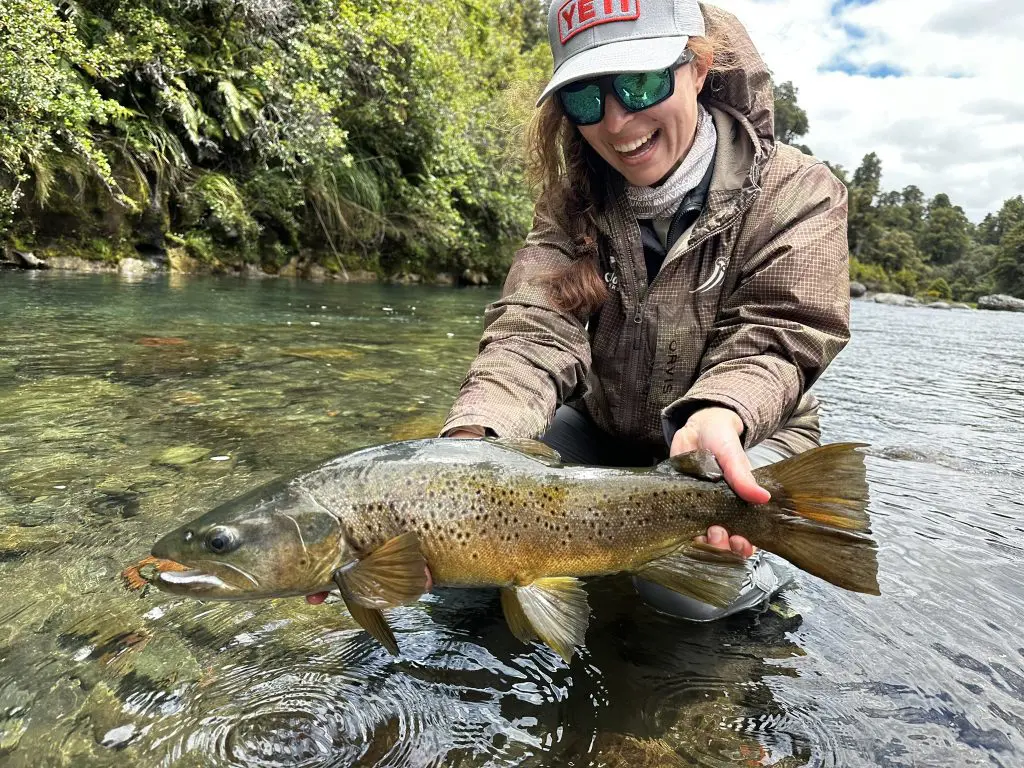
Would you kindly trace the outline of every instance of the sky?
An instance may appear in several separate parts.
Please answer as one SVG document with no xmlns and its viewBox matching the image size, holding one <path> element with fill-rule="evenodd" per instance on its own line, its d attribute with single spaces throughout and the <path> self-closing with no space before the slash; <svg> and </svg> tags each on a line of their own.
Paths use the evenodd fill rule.
<svg viewBox="0 0 1024 768">
<path fill-rule="evenodd" d="M 1024 0 L 711 0 L 715 4 L 733 13 L 743 22 L 778 82 L 792 81 L 798 90 L 798 103 L 808 114 L 810 131 L 802 140 L 819 158 L 843 165 L 851 174 L 866 153 L 875 151 L 882 160 L 882 189 L 890 192 L 914 183 L 929 197 L 944 191 L 974 222 L 999 209 L 1004 200 L 1024 192 Z"/>
</svg>

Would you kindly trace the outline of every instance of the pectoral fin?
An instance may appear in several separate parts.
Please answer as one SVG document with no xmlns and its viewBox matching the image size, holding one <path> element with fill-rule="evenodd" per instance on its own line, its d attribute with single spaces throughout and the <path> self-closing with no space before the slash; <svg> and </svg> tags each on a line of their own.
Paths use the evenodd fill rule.
<svg viewBox="0 0 1024 768">
<path fill-rule="evenodd" d="M 662 585 L 672 590 L 717 607 L 724 607 L 730 604 L 742 587 L 747 575 L 745 559 L 729 550 L 725 551 L 699 543 L 687 543 L 671 554 L 653 561 L 635 573 L 639 577 Z"/>
<path fill-rule="evenodd" d="M 369 555 L 334 571 L 334 579 L 347 603 L 355 602 L 366 608 L 379 609 L 414 603 L 426 590 L 426 562 L 420 550 L 418 537 L 412 533 L 406 533 L 390 540 Z"/>
<path fill-rule="evenodd" d="M 502 603 L 506 619 L 513 634 L 524 643 L 539 639 L 548 645 L 569 664 L 575 647 L 583 644 L 589 620 L 589 609 L 586 593 L 577 579 L 566 577 L 551 577 L 540 579 L 525 587 L 507 587 L 502 590 Z"/>
<path fill-rule="evenodd" d="M 349 599 L 343 592 L 342 597 L 351 616 L 360 626 L 380 642 L 391 655 L 397 656 L 399 652 L 397 641 L 381 611 L 365 607 Z"/>
<path fill-rule="evenodd" d="M 699 449 L 694 451 L 674 456 L 659 465 L 665 467 L 669 471 L 673 471 L 707 481 L 716 482 L 723 480 L 723 474 L 713 454 L 709 450 Z"/>
<path fill-rule="evenodd" d="M 507 437 L 509 438 L 495 438 L 490 441 L 494 443 L 526 455 L 550 466 L 557 466 L 562 464 L 562 459 L 559 453 L 543 442 L 527 438 Z"/>
</svg>

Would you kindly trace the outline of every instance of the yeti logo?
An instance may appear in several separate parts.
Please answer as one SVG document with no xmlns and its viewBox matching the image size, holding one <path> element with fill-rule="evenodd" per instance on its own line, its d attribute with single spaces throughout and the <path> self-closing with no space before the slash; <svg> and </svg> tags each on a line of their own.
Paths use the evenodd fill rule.
<svg viewBox="0 0 1024 768">
<path fill-rule="evenodd" d="M 558 10 L 558 20 L 560 39 L 563 45 L 581 32 L 599 24 L 621 21 L 631 21 L 640 18 L 639 0 L 568 0 Z"/>
</svg>

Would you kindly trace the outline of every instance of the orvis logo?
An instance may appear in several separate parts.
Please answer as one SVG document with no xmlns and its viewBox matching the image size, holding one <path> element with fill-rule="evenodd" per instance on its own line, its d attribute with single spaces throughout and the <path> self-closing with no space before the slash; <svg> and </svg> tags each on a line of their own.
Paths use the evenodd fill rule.
<svg viewBox="0 0 1024 768">
<path fill-rule="evenodd" d="M 580 32 L 597 25 L 611 22 L 637 20 L 640 15 L 639 0 L 568 0 L 559 10 L 558 18 L 560 38 L 563 45 Z"/>
</svg>

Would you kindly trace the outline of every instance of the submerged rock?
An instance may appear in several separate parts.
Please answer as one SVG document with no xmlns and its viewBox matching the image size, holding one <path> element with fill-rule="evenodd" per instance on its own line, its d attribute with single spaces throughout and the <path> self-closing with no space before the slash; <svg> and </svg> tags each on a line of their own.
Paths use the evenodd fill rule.
<svg viewBox="0 0 1024 768">
<path fill-rule="evenodd" d="M 178 468 L 199 462 L 208 456 L 212 452 L 208 449 L 192 445 L 184 445 L 171 448 L 166 450 L 160 454 L 154 459 L 154 463 Z"/>
<path fill-rule="evenodd" d="M 979 309 L 999 311 L 1007 311 L 1024 312 L 1024 299 L 1022 299 L 1007 295 L 990 295 L 979 298 L 977 305 Z"/>
<path fill-rule="evenodd" d="M 117 749 L 124 748 L 130 742 L 137 732 L 136 725 L 129 724 L 111 729 L 104 735 L 101 741 L 102 746 L 112 749 Z"/>
<path fill-rule="evenodd" d="M 907 296 L 901 294 L 883 293 L 875 295 L 874 300 L 877 303 L 895 306 L 914 307 L 919 306 L 920 302 L 916 298 Z"/>
</svg>

